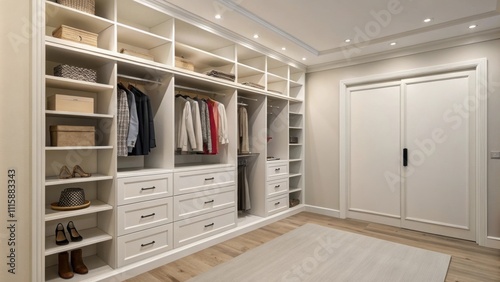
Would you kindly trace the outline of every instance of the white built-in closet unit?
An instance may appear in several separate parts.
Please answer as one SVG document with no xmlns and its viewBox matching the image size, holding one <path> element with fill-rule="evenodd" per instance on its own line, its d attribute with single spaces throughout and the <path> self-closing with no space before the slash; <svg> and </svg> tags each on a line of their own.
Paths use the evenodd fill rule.
<svg viewBox="0 0 500 282">
<path fill-rule="evenodd" d="M 57 93 L 95 98 L 94 114 L 51 111 L 44 107 L 36 110 L 46 129 L 40 137 L 41 162 L 39 168 L 45 177 L 33 180 L 40 185 L 43 197 L 39 199 L 39 224 L 33 234 L 45 237 L 33 252 L 43 254 L 38 260 L 43 269 L 36 271 L 39 280 L 54 281 L 60 280 L 57 273 L 57 253 L 82 247 L 89 274 L 82 276 L 76 275 L 72 280 L 91 279 L 154 256 L 167 256 L 168 252 L 240 225 L 236 204 L 238 160 L 246 159 L 252 207 L 247 214 L 264 218 L 289 209 L 289 199 L 299 199 L 303 204 L 304 174 L 304 120 L 305 76 L 304 69 L 229 40 L 171 16 L 169 11 L 128 0 L 97 0 L 95 16 L 50 1 L 38 0 L 40 8 L 45 8 L 45 25 L 39 28 L 45 35 L 39 73 L 44 85 L 41 91 L 44 100 Z M 218 155 L 178 154 L 175 149 L 174 102 L 176 92 L 187 87 L 224 104 L 228 119 L 229 144 L 220 145 Z M 117 157 L 117 85 L 119 81 L 131 83 L 145 92 L 151 99 L 156 133 L 156 147 L 146 156 Z M 50 147 L 50 125 L 93 125 L 96 129 L 96 145 L 91 147 Z M 57 201 L 62 190 L 69 187 L 81 187 L 92 204 L 88 208 L 69 211 L 50 210 L 49 204 Z M 98 34 L 98 47 L 94 47 L 53 37 L 52 32 L 62 24 Z M 97 70 L 97 83 L 54 77 L 53 68 L 61 63 Z M 247 106 L 251 154 L 237 156 L 238 131 L 237 116 L 238 108 L 243 103 Z M 54 233 L 57 223 L 65 224 L 71 219 L 85 239 L 62 246 L 55 245 Z M 87 178 L 58 179 L 59 168 L 63 165 L 70 167 L 78 164 L 93 175 Z M 236 82 L 210 77 L 204 74 L 211 68 L 235 74 Z M 176 55 L 194 63 L 194 71 L 182 69 L 175 66 Z M 122 48 L 155 56 L 153 61 L 119 53 Z M 264 90 L 246 86 L 241 82 L 251 82 L 263 85 Z"/>
</svg>

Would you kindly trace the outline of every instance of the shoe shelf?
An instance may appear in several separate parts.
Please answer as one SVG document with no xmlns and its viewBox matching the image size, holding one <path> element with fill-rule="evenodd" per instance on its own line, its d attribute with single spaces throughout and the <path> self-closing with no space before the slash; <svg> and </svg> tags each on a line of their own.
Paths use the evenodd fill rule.
<svg viewBox="0 0 500 282">
<path fill-rule="evenodd" d="M 75 276 L 69 280 L 72 282 L 77 281 L 92 281 L 91 277 L 96 277 L 100 275 L 104 275 L 114 270 L 100 258 L 95 255 L 92 256 L 84 257 L 83 259 L 86 265 L 89 270 L 89 274 L 83 275 L 75 274 Z M 45 268 L 45 282 L 59 282 L 68 281 L 67 279 L 63 279 L 59 277 L 58 272 L 58 264 Z"/>
<path fill-rule="evenodd" d="M 112 236 L 97 228 L 91 228 L 89 229 L 78 230 L 78 232 L 83 238 L 82 240 L 77 242 L 73 242 L 68 238 L 70 244 L 62 245 L 57 245 L 55 242 L 55 236 L 47 236 L 45 239 L 45 254 L 46 256 L 59 253 L 59 252 L 68 251 L 75 249 L 110 240 L 112 239 Z"/>
<path fill-rule="evenodd" d="M 67 218 L 71 218 L 76 216 L 95 213 L 111 210 L 114 208 L 111 205 L 95 199 L 90 199 L 90 206 L 86 208 L 76 210 L 66 211 L 59 211 L 51 209 L 50 204 L 46 206 L 45 213 L 45 222 L 50 221 L 63 219 Z"/>
<path fill-rule="evenodd" d="M 72 184 L 89 182 L 100 181 L 109 180 L 113 179 L 113 176 L 104 175 L 100 174 L 94 174 L 93 172 L 92 176 L 88 177 L 78 177 L 66 179 L 59 179 L 58 176 L 54 176 L 46 177 L 45 184 L 47 186 L 51 186 L 65 184 Z"/>
</svg>

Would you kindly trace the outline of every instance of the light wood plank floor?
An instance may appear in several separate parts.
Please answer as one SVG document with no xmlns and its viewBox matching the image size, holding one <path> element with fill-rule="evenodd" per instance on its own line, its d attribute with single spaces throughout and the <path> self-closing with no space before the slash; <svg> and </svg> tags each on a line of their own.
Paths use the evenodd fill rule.
<svg viewBox="0 0 500 282">
<path fill-rule="evenodd" d="M 130 279 L 127 282 L 146 282 L 185 281 L 264 243 L 307 223 L 313 223 L 369 236 L 394 242 L 448 254 L 452 256 L 447 276 L 445 281 L 476 281 L 480 282 L 495 281 L 500 281 L 500 250 L 481 247 L 472 242 L 408 230 L 384 225 L 348 219 L 339 219 L 311 213 L 303 212 L 295 215 L 203 250 Z M 266 281 L 264 276 L 262 281 Z"/>
</svg>

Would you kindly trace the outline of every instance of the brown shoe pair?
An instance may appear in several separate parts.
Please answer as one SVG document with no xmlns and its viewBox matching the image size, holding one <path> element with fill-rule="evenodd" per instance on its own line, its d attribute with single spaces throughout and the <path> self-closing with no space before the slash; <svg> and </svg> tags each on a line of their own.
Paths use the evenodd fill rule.
<svg viewBox="0 0 500 282">
<path fill-rule="evenodd" d="M 71 267 L 70 264 L 69 256 L 68 252 L 62 252 L 58 254 L 58 273 L 61 278 L 65 279 L 69 279 L 73 277 L 74 273 L 81 274 L 88 274 L 88 269 L 83 261 L 82 254 L 82 249 L 71 250 Z"/>
</svg>

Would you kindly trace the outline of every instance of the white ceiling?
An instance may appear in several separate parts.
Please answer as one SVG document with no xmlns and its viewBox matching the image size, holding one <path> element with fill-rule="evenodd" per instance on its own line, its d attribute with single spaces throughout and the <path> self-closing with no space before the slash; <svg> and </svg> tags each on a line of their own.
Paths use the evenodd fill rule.
<svg viewBox="0 0 500 282">
<path fill-rule="evenodd" d="M 243 42 L 253 44 L 258 48 L 278 53 L 307 66 L 315 66 L 328 63 L 347 61 L 352 59 L 399 50 L 417 45 L 428 44 L 437 44 L 445 39 L 468 37 L 500 28 L 500 0 L 209 0 L 163 0 L 158 1 L 190 19 L 223 34 L 229 34 Z M 472 30 L 467 27 L 475 23 L 478 27 Z M 423 23 L 426 18 L 432 18 L 431 23 Z M 258 39 L 253 38 L 254 34 L 260 34 Z M 345 39 L 351 39 L 351 43 L 345 43 Z M 391 46 L 390 42 L 396 42 L 396 46 Z M 220 15 L 220 19 L 215 18 L 216 13 Z"/>
</svg>

